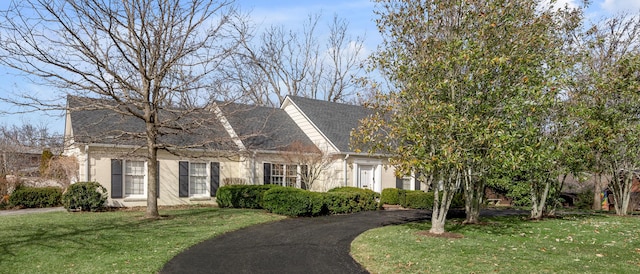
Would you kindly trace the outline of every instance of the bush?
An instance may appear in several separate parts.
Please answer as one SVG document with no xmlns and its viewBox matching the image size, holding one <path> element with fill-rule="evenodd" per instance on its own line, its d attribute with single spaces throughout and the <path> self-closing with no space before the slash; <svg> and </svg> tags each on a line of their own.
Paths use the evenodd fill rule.
<svg viewBox="0 0 640 274">
<path fill-rule="evenodd" d="M 574 206 L 579 209 L 588 210 L 592 209 L 593 202 L 594 198 L 594 194 L 593 190 L 589 188 L 585 188 L 582 192 L 578 193 L 577 198 L 575 201 Z"/>
<path fill-rule="evenodd" d="M 407 208 L 422 209 L 432 209 L 434 201 L 434 192 L 426 192 L 418 190 L 398 190 L 398 198 L 399 204 L 403 207 Z M 463 208 L 465 204 L 463 193 L 459 192 L 453 196 L 450 206 L 450 208 Z"/>
<path fill-rule="evenodd" d="M 339 193 L 347 193 L 353 195 L 340 195 L 344 199 L 349 200 L 342 202 L 343 206 L 347 204 L 351 204 L 351 208 L 349 212 L 355 212 L 371 210 L 378 210 L 380 196 L 379 194 L 369 189 L 365 189 L 353 187 L 339 187 L 329 190 L 326 195 L 327 197 L 334 194 Z"/>
<path fill-rule="evenodd" d="M 401 189 L 393 188 L 387 188 L 382 190 L 381 198 L 380 202 L 381 204 L 398 205 L 399 203 L 399 190 Z"/>
<path fill-rule="evenodd" d="M 404 208 L 425 209 L 433 209 L 434 193 L 430 192 L 416 191 L 406 191 L 404 194 L 403 204 L 401 204 Z"/>
<path fill-rule="evenodd" d="M 243 208 L 258 209 L 262 208 L 261 204 L 264 192 L 272 188 L 281 187 L 276 185 L 228 185 L 219 188 L 216 193 L 216 200 L 220 208 Z"/>
<path fill-rule="evenodd" d="M 452 201 L 450 205 L 450 208 L 464 208 L 466 203 L 464 198 L 464 194 L 461 192 L 456 192 L 458 193 L 454 194 Z"/>
<path fill-rule="evenodd" d="M 62 203 L 67 210 L 97 211 L 103 209 L 107 200 L 107 190 L 97 182 L 77 182 L 77 183 L 70 185 L 66 193 L 63 194 L 62 199 Z"/>
<path fill-rule="evenodd" d="M 317 216 L 326 212 L 323 196 L 321 193 L 311 192 L 311 191 L 288 187 L 276 187 L 265 192 L 262 202 L 262 207 L 267 210 L 273 213 L 289 216 Z"/>
<path fill-rule="evenodd" d="M 36 187 L 19 187 L 14 191 L 10 197 L 10 203 L 9 203 L 11 207 L 31 208 L 39 208 L 52 207 L 59 206 L 61 202 L 62 191 L 60 188 L 54 187 L 34 188 Z"/>
</svg>

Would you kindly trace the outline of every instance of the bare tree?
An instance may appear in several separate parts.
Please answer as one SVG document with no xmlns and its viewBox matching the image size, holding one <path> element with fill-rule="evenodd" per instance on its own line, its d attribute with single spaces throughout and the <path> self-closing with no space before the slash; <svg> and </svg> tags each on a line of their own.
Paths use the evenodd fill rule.
<svg viewBox="0 0 640 274">
<path fill-rule="evenodd" d="M 306 145 L 301 142 L 294 142 L 284 151 L 280 152 L 282 158 L 289 163 L 296 163 L 301 167 L 298 174 L 302 182 L 302 188 L 306 189 L 313 190 L 316 182 L 320 179 L 329 168 L 332 163 L 336 160 L 335 157 L 319 149 L 314 145 Z M 327 191 L 324 188 L 319 190 Z"/>
<path fill-rule="evenodd" d="M 40 154 L 46 149 L 50 149 L 56 151 L 62 150 L 62 137 L 51 133 L 45 124 L 37 125 L 26 123 L 20 126 L 14 125 L 0 125 L 0 174 L 5 175 L 10 173 L 13 175 L 19 175 L 29 168 L 33 168 L 38 166 Z"/>
<path fill-rule="evenodd" d="M 299 32 L 281 26 L 273 25 L 267 28 L 259 35 L 255 34 L 255 28 L 246 24 L 236 26 L 241 35 L 239 40 L 240 48 L 232 62 L 228 77 L 234 82 L 233 87 L 241 94 L 247 94 L 250 102 L 258 105 L 279 106 L 287 95 L 294 95 L 337 102 L 355 101 L 356 89 L 354 78 L 361 70 L 361 54 L 363 50 L 363 37 L 352 37 L 348 35 L 348 21 L 334 16 L 328 27 L 328 35 L 325 43 L 321 43 L 321 37 L 318 30 L 318 24 L 321 18 L 319 14 L 309 16 Z"/>
<path fill-rule="evenodd" d="M 61 100 L 68 95 L 75 95 L 99 100 L 85 100 L 69 111 L 96 110 L 108 110 L 139 122 L 142 127 L 140 131 L 123 131 L 111 137 L 115 140 L 126 137 L 140 139 L 139 147 L 147 161 L 148 178 L 155 178 L 157 173 L 157 153 L 159 149 L 171 149 L 173 144 L 163 141 L 162 136 L 199 128 L 207 122 L 202 119 L 216 119 L 210 115 L 196 115 L 201 111 L 210 110 L 214 99 L 226 99 L 220 88 L 217 71 L 236 46 L 230 27 L 237 14 L 231 1 L 195 0 L 190 1 L 170 0 L 163 1 L 143 0 L 119 1 L 92 0 L 86 1 L 63 0 L 31 0 L 13 2 L 7 11 L 2 11 L 0 51 L 0 63 L 30 76 L 36 83 L 52 87 L 58 100 L 45 100 L 26 93 L 18 93 L 1 98 L 8 102 L 29 107 L 34 110 L 45 109 L 66 109 Z M 146 218 L 155 218 L 159 216 L 157 207 L 156 184 L 149 179 Z M 201 140 L 200 146 L 216 140 Z"/>
</svg>

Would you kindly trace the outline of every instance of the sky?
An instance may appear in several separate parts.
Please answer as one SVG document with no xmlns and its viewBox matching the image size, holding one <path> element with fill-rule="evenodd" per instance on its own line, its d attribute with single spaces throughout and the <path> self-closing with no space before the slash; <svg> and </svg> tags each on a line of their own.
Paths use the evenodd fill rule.
<svg viewBox="0 0 640 274">
<path fill-rule="evenodd" d="M 238 0 L 236 2 L 242 11 L 249 12 L 251 20 L 259 26 L 266 26 L 274 24 L 287 26 L 296 29 L 301 26 L 310 14 L 322 13 L 324 21 L 320 21 L 320 27 L 324 29 L 334 15 L 348 20 L 350 35 L 364 37 L 364 53 L 373 53 L 382 40 L 377 31 L 373 11 L 376 5 L 370 0 L 299 0 L 295 1 L 287 0 L 266 1 Z M 51 132 L 62 133 L 64 128 L 64 118 L 61 112 L 53 112 L 45 113 L 39 112 L 16 115 L 3 114 L 1 110 L 16 112 L 17 108 L 0 102 L 0 125 L 19 125 L 25 123 L 37 125 L 47 125 Z M 596 21 L 602 17 L 611 15 L 621 11 L 640 11 L 640 0 L 592 0 L 587 12 L 587 18 Z M 53 91 L 48 87 L 36 86 L 15 76 L 5 68 L 0 67 L 0 94 L 7 95 L 17 91 L 46 96 Z M 578 6 L 583 0 L 557 0 L 560 5 Z M 6 9 L 9 1 L 4 0 L 0 2 L 0 10 Z"/>
</svg>

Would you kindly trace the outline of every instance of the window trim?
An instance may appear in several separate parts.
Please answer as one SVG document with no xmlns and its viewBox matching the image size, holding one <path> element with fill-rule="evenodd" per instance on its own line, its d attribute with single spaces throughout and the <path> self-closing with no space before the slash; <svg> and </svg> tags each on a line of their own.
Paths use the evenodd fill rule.
<svg viewBox="0 0 640 274">
<path fill-rule="evenodd" d="M 148 177 L 147 179 L 148 172 L 148 168 L 147 161 L 141 160 L 131 160 L 123 159 L 122 162 L 122 198 L 129 199 L 138 199 L 147 198 L 148 188 Z M 132 162 L 143 162 L 143 172 L 142 170 L 143 176 L 143 193 L 141 194 L 127 195 L 127 189 L 128 184 L 127 181 L 127 176 L 131 176 L 127 172 L 127 163 Z"/>
<path fill-rule="evenodd" d="M 284 186 L 289 186 L 287 178 L 293 178 L 293 176 L 289 176 L 290 167 L 295 167 L 295 179 L 296 177 L 295 183 L 292 187 L 298 188 L 302 188 L 302 164 L 291 163 L 269 162 L 263 162 L 269 165 L 269 172 L 271 173 L 264 177 L 269 178 L 269 182 L 263 182 L 263 184 L 270 184 Z M 275 166 L 282 167 L 281 170 L 274 168 Z M 276 170 L 277 171 L 282 174 L 275 174 Z M 278 182 L 274 182 L 275 178 Z"/>
<path fill-rule="evenodd" d="M 191 198 L 201 198 L 205 197 L 210 198 L 211 179 L 210 174 L 211 170 L 210 169 L 210 163 L 212 162 L 204 162 L 194 161 L 196 162 L 187 161 L 189 165 L 188 176 L 189 189 L 188 190 L 189 194 L 188 197 Z M 193 167 L 192 169 L 192 164 L 203 164 L 205 167 L 205 188 L 204 186 L 205 193 L 201 194 L 198 194 L 192 193 L 192 177 L 196 177 L 192 175 Z"/>
</svg>

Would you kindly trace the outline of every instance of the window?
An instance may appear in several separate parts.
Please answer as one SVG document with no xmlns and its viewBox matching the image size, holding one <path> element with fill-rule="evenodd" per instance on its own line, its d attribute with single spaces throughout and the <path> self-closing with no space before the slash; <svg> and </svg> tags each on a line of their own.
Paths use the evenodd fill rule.
<svg viewBox="0 0 640 274">
<path fill-rule="evenodd" d="M 208 178 L 207 165 L 204 163 L 190 163 L 189 174 L 189 196 L 200 196 L 207 195 L 208 186 L 207 181 L 208 183 Z"/>
<path fill-rule="evenodd" d="M 179 169 L 178 174 L 178 197 L 196 197 L 201 198 L 207 196 L 214 197 L 220 184 L 220 173 L 221 167 L 219 162 L 197 162 L 179 161 L 178 166 Z"/>
<path fill-rule="evenodd" d="M 146 186 L 145 173 L 146 166 L 144 161 L 124 161 L 125 170 L 124 174 L 125 192 L 125 197 L 145 197 L 146 191 Z"/>
<path fill-rule="evenodd" d="M 281 164 L 272 164 L 271 167 L 271 179 L 270 184 L 283 185 L 285 170 L 285 166 Z"/>
<path fill-rule="evenodd" d="M 297 183 L 298 175 L 297 169 L 297 165 L 286 165 L 286 179 L 285 177 L 286 186 L 291 187 L 296 187 Z"/>
<path fill-rule="evenodd" d="M 306 172 L 307 167 L 306 165 L 286 164 L 282 164 L 264 163 L 264 184 L 272 184 L 291 187 L 296 187 L 307 188 L 306 184 L 303 180 L 302 176 L 300 176 L 301 172 Z"/>
<path fill-rule="evenodd" d="M 402 180 L 402 189 L 406 190 L 410 190 L 411 188 L 411 177 L 404 177 L 400 180 Z"/>
</svg>

